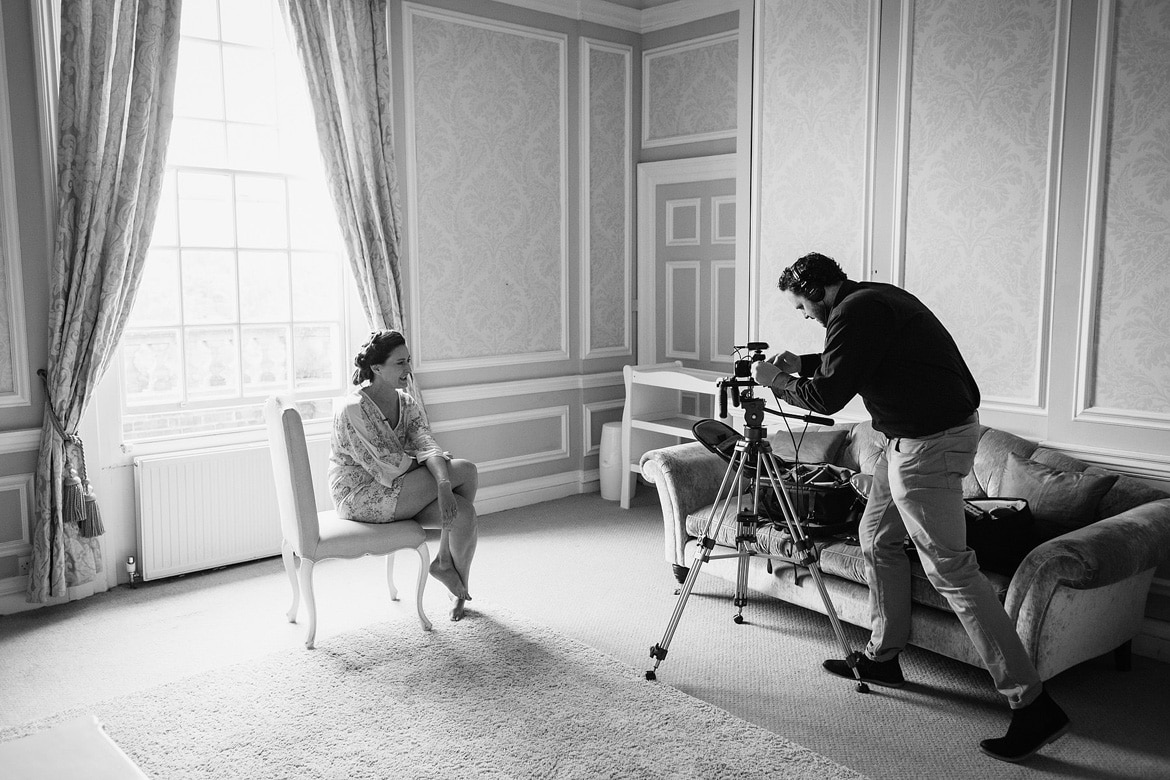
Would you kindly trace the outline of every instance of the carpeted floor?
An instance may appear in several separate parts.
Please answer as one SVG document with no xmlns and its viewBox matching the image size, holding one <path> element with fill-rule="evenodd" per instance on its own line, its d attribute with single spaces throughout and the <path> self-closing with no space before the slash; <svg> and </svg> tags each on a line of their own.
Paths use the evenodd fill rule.
<svg viewBox="0 0 1170 780">
<path fill-rule="evenodd" d="M 588 647 L 496 607 L 482 608 L 474 619 L 458 625 L 441 622 L 428 634 L 409 616 L 329 637 L 310 652 L 295 648 L 83 708 L 102 722 L 111 738 L 151 777 L 262 780 L 266 778 L 637 778 L 799 778 L 805 780 L 854 780 L 863 776 L 669 686 L 647 685 L 632 669 Z M 46 727 L 44 721 L 0 733 L 0 742 Z M 71 712 L 49 721 L 69 720 Z"/>
<path fill-rule="evenodd" d="M 873 778 L 1161 778 L 1170 777 L 1170 665 L 1135 656 L 1133 672 L 1118 673 L 1106 657 L 1059 674 L 1047 687 L 1074 719 L 1072 732 L 1022 767 L 999 763 L 977 752 L 978 739 L 1003 734 L 1009 716 L 984 671 L 912 647 L 902 657 L 910 685 L 895 691 L 877 688 L 867 696 L 819 670 L 821 661 L 840 652 L 826 617 L 768 599 L 753 600 L 746 610 L 747 624 L 732 623 L 731 584 L 702 575 L 654 684 L 641 680 L 650 647 L 661 639 L 675 604 L 674 583 L 664 559 L 660 514 L 654 493 L 641 486 L 629 511 L 590 493 L 484 517 L 470 605 L 494 604 L 561 635 L 586 644 L 634 670 L 639 686 L 671 686 Z M 283 621 L 289 592 L 278 558 L 114 591 L 79 602 L 0 618 L 0 728 L 23 723 L 300 646 L 302 628 Z M 382 563 L 369 558 L 360 562 L 328 561 L 317 567 L 318 643 L 323 646 L 350 631 L 412 614 L 411 565 L 401 565 L 402 603 L 386 602 Z M 431 586 L 426 598 L 430 616 L 439 623 L 446 603 L 440 588 Z M 853 646 L 861 647 L 868 632 L 847 626 Z M 732 751 L 711 738 L 708 751 Z M 447 630 L 461 631 L 470 623 L 443 626 Z"/>
</svg>

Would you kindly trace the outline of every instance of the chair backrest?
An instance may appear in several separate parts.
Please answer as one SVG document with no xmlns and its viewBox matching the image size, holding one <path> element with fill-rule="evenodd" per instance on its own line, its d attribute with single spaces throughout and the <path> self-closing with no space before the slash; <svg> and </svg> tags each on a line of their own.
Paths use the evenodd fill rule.
<svg viewBox="0 0 1170 780">
<path fill-rule="evenodd" d="M 264 403 L 272 463 L 283 535 L 299 555 L 312 554 L 319 541 L 319 524 L 310 464 L 301 416 L 291 403 L 274 395 Z"/>
</svg>

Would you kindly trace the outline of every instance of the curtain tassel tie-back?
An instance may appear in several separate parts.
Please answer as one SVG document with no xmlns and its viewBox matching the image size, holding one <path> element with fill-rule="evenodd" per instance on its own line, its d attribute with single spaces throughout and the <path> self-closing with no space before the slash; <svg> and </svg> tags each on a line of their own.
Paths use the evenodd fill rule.
<svg viewBox="0 0 1170 780">
<path fill-rule="evenodd" d="M 80 466 L 80 474 L 76 467 L 70 466 L 68 474 L 63 480 L 62 514 L 65 521 L 77 523 L 80 535 L 89 538 L 101 536 L 105 531 L 95 493 L 89 480 L 86 470 L 83 442 L 77 434 L 70 434 L 66 432 L 55 410 L 48 385 L 47 374 L 43 368 L 37 371 L 45 386 L 47 408 L 51 422 L 66 444 L 67 463 L 69 459 L 68 446 L 72 445 L 76 448 L 77 460 Z"/>
</svg>

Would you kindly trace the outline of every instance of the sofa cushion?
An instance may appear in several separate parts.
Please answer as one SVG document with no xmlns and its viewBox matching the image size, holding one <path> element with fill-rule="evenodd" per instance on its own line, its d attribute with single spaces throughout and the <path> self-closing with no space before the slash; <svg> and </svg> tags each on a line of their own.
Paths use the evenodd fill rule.
<svg viewBox="0 0 1170 780">
<path fill-rule="evenodd" d="M 1085 526 L 1095 521 L 1101 500 L 1119 478 L 1114 474 L 1094 474 L 1056 469 L 1038 462 L 1021 457 L 1014 452 L 1008 454 L 1001 485 L 1001 496 L 1027 499 L 1036 521 L 1036 541 L 1044 541 Z"/>
<path fill-rule="evenodd" d="M 846 541 L 839 541 L 825 545 L 821 551 L 820 563 L 823 574 L 837 576 L 864 585 L 866 584 L 864 559 L 858 544 Z M 940 595 L 929 581 L 915 553 L 911 555 L 911 599 L 914 603 L 949 612 L 953 611 L 944 597 Z M 1005 600 L 1011 577 L 1002 574 L 984 570 L 984 574 L 992 585 L 1001 603 Z"/>
<path fill-rule="evenodd" d="M 836 463 L 849 432 L 846 428 L 802 432 L 782 430 L 768 437 L 774 454 L 779 459 L 790 462 L 797 461 L 804 463 Z M 794 439 L 799 447 L 794 447 Z"/>
</svg>

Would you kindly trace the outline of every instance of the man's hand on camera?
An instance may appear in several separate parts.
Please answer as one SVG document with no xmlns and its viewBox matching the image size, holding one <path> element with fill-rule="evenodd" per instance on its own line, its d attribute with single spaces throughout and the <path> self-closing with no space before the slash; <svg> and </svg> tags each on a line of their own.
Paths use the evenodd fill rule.
<svg viewBox="0 0 1170 780">
<path fill-rule="evenodd" d="M 783 372 L 769 361 L 754 361 L 751 365 L 752 375 L 754 380 L 764 386 L 772 386 L 773 381 Z"/>
<path fill-rule="evenodd" d="M 772 357 L 767 361 L 777 367 L 781 372 L 789 374 L 798 374 L 800 370 L 801 361 L 799 356 L 789 351 L 785 351 Z"/>
</svg>

